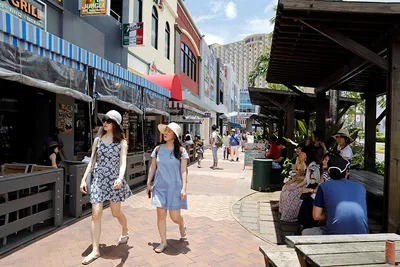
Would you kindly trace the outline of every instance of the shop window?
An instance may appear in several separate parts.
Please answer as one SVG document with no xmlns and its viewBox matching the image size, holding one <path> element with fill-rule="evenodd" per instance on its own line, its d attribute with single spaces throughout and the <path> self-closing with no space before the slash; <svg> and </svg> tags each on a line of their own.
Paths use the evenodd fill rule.
<svg viewBox="0 0 400 267">
<path fill-rule="evenodd" d="M 142 2 L 144 1 L 140 0 L 135 0 L 134 5 L 134 22 L 142 22 L 142 7 L 143 3 Z"/>
<path fill-rule="evenodd" d="M 120 23 L 122 22 L 122 1 L 111 1 L 111 7 L 110 15 L 113 17 Z"/>
<path fill-rule="evenodd" d="M 165 57 L 168 59 L 170 59 L 170 28 L 168 22 L 166 22 L 165 29 Z"/>
<path fill-rule="evenodd" d="M 197 62 L 196 57 L 186 44 L 182 43 L 181 46 L 181 71 L 183 72 L 193 80 L 196 81 L 196 73 L 197 67 L 196 69 Z"/>
<path fill-rule="evenodd" d="M 151 40 L 151 44 L 154 48 L 158 49 L 158 13 L 155 6 L 153 6 L 152 13 L 152 27 Z"/>
</svg>

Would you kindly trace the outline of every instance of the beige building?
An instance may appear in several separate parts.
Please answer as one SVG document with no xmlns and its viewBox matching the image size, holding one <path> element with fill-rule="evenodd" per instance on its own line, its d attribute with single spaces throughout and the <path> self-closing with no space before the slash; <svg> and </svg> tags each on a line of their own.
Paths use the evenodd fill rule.
<svg viewBox="0 0 400 267">
<path fill-rule="evenodd" d="M 174 63 L 175 47 L 175 21 L 178 16 L 177 11 L 177 0 L 165 0 L 161 1 L 145 0 L 130 0 L 130 5 L 129 22 L 132 23 L 140 21 L 144 23 L 144 42 L 143 46 L 129 47 L 128 56 L 128 66 L 131 71 L 145 75 L 157 73 L 166 74 L 171 74 L 175 73 Z"/>
<path fill-rule="evenodd" d="M 216 58 L 221 58 L 225 64 L 232 64 L 236 74 L 236 80 L 240 87 L 241 88 L 248 88 L 247 81 L 248 75 L 253 67 L 256 60 L 260 55 L 266 51 L 267 47 L 271 45 L 267 34 L 256 34 L 247 37 L 240 41 L 224 45 L 218 44 L 212 44 Z M 267 87 L 267 83 L 264 78 L 260 77 L 256 79 L 255 84 L 256 87 Z"/>
</svg>

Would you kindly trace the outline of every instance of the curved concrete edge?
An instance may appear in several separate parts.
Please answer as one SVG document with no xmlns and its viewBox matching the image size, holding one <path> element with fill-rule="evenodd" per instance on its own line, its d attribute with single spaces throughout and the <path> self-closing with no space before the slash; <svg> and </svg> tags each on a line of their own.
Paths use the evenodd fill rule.
<svg viewBox="0 0 400 267">
<path fill-rule="evenodd" d="M 263 241 L 269 244 L 269 245 L 278 246 L 277 244 L 273 243 L 254 232 L 243 225 L 238 218 L 234 215 L 233 210 L 234 205 L 238 203 L 244 199 L 259 192 L 252 192 L 240 198 L 231 205 L 230 210 L 231 215 L 239 225 L 241 225 L 244 229 L 258 238 Z"/>
</svg>

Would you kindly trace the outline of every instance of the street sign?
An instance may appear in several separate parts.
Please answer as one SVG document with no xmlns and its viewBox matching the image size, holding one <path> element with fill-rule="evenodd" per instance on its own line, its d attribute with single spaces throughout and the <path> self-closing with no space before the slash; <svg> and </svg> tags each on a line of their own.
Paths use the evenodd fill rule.
<svg viewBox="0 0 400 267">
<path fill-rule="evenodd" d="M 143 22 L 136 22 L 138 23 L 123 24 L 122 31 L 122 46 L 126 47 L 137 46 L 142 46 L 143 44 L 144 29 L 144 25 Z"/>
<path fill-rule="evenodd" d="M 110 15 L 110 10 L 111 0 L 81 0 L 81 6 L 80 8 L 81 12 L 81 16 L 94 15 Z"/>
</svg>

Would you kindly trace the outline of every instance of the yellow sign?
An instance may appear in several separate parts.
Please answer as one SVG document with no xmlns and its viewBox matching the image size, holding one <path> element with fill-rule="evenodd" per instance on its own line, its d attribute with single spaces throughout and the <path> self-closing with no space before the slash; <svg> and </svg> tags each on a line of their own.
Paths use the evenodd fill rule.
<svg viewBox="0 0 400 267">
<path fill-rule="evenodd" d="M 109 0 L 82 0 L 81 13 L 82 16 L 87 15 L 108 15 L 110 7 L 109 6 Z"/>
</svg>

